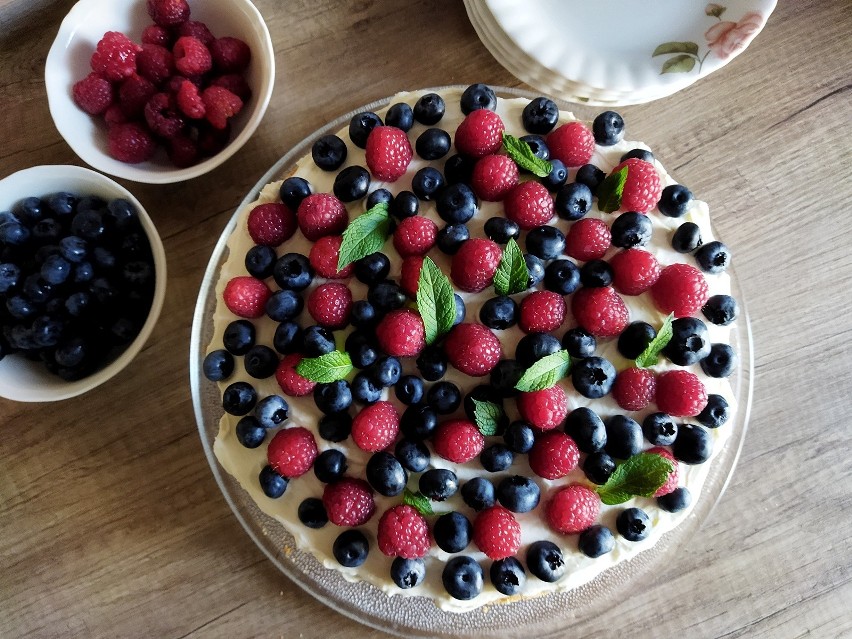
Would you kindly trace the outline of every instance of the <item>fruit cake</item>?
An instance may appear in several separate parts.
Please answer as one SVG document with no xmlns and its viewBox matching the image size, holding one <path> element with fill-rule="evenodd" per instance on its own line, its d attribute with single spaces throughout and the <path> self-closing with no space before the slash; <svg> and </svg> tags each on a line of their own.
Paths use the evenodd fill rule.
<svg viewBox="0 0 852 639">
<path fill-rule="evenodd" d="M 548 99 L 501 98 L 483 84 L 468 87 L 397 94 L 381 111 L 357 113 L 343 130 L 316 138 L 309 153 L 241 210 L 217 284 L 214 334 L 203 363 L 203 373 L 221 388 L 223 413 L 214 447 L 216 456 L 261 508 L 289 531 L 298 546 L 350 581 L 366 580 L 389 595 L 423 595 L 446 611 L 463 612 L 486 604 L 572 589 L 655 544 L 689 515 L 715 456 L 729 437 L 736 402 L 728 378 L 737 367 L 730 332 L 738 312 L 727 271 L 730 250 L 712 236 L 708 207 L 670 177 L 645 144 L 625 141 L 623 118 L 611 110 L 583 123 Z"/>
</svg>

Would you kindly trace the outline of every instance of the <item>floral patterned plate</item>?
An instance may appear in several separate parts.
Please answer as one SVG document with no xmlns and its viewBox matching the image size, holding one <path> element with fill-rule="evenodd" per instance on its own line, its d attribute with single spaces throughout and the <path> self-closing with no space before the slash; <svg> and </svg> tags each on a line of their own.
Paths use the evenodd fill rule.
<svg viewBox="0 0 852 639">
<path fill-rule="evenodd" d="M 649 3 L 632 0 L 606 0 L 602 2 L 588 2 L 584 0 L 466 0 L 468 14 L 484 43 L 500 62 L 521 79 L 541 89 L 575 101 L 609 104 L 630 104 L 649 101 L 672 94 L 725 65 L 744 50 L 762 28 L 776 4 L 776 0 L 730 0 L 720 3 L 686 0 L 655 0 Z"/>
</svg>

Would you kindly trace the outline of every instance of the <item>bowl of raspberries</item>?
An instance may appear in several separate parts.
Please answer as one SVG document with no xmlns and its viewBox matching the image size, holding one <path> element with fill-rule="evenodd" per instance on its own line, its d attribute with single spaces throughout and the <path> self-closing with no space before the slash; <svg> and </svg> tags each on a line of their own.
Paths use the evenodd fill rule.
<svg viewBox="0 0 852 639">
<path fill-rule="evenodd" d="M 273 47 L 263 17 L 249 0 L 210 2 L 179 0 L 79 0 L 63 21 L 46 60 L 45 79 L 50 112 L 61 135 L 79 157 L 94 168 L 115 176 L 143 183 L 173 183 L 197 177 L 220 165 L 240 149 L 258 127 L 271 97 L 275 72 Z"/>
</svg>

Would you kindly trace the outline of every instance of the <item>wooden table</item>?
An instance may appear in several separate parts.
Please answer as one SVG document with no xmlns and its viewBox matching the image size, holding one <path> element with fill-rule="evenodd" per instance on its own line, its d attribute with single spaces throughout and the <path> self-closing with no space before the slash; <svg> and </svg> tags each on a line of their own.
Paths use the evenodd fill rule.
<svg viewBox="0 0 852 639">
<path fill-rule="evenodd" d="M 476 37 L 459 0 L 368 0 L 343 4 L 326 0 L 257 0 L 274 40 L 278 69 L 272 104 L 255 136 L 238 154 L 212 173 L 183 184 L 163 186 L 127 184 L 151 212 L 165 243 L 170 270 L 166 303 L 157 329 L 132 366 L 103 388 L 57 405 L 30 405 L 0 400 L 0 637 L 383 637 L 327 609 L 278 573 L 244 533 L 221 497 L 201 449 L 189 396 L 188 347 L 192 312 L 205 265 L 218 235 L 245 193 L 276 159 L 318 126 L 362 104 L 402 89 L 479 81 L 516 87 L 519 83 L 494 61 Z M 721 504 L 684 553 L 674 559 L 651 589 L 632 593 L 603 617 L 576 625 L 564 636 L 609 637 L 615 628 L 649 637 L 851 637 L 852 629 L 852 464 L 850 454 L 852 367 L 852 259 L 848 242 L 852 234 L 852 91 L 852 14 L 849 0 L 802 0 L 780 3 L 767 26 L 745 54 L 714 75 L 661 102 L 622 109 L 631 135 L 650 143 L 675 175 L 711 204 L 717 229 L 733 249 L 736 268 L 747 296 L 756 346 L 756 391 L 751 423 L 739 465 Z M 81 163 L 56 132 L 49 116 L 42 79 L 44 60 L 60 21 L 72 2 L 1 0 L 0 57 L 0 176 L 41 163 Z"/>
</svg>

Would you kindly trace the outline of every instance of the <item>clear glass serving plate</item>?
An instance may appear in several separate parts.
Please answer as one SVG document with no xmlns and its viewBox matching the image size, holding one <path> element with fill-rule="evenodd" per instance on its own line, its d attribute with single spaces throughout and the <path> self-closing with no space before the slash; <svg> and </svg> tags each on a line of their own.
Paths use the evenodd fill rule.
<svg viewBox="0 0 852 639">
<path fill-rule="evenodd" d="M 194 314 L 190 348 L 190 385 L 199 433 L 209 465 L 225 499 L 248 535 L 283 574 L 324 604 L 360 623 L 403 637 L 500 637 L 521 629 L 528 636 L 545 636 L 564 631 L 568 624 L 602 613 L 627 587 L 638 588 L 654 579 L 662 565 L 671 565 L 678 549 L 707 520 L 726 488 L 741 451 L 751 411 L 753 387 L 753 343 L 748 315 L 737 278 L 732 272 L 732 293 L 742 309 L 730 340 L 739 357 L 738 369 L 731 379 L 738 405 L 734 420 L 723 427 L 732 429 L 724 448 L 714 457 L 709 474 L 688 518 L 653 547 L 604 572 L 590 582 L 572 591 L 483 607 L 462 614 L 444 611 L 436 607 L 430 599 L 416 596 L 388 596 L 371 584 L 347 582 L 338 571 L 325 568 L 312 554 L 298 550 L 291 534 L 274 519 L 264 513 L 231 475 L 223 471 L 212 450 L 222 414 L 220 389 L 202 375 L 202 362 L 213 332 L 213 317 L 217 302 L 215 292 L 219 272 L 227 257 L 226 241 L 235 228 L 238 216 L 235 212 L 216 244 L 203 278 Z M 390 104 L 391 96 L 364 106 L 333 121 L 298 144 L 269 169 L 246 196 L 237 211 L 255 199 L 264 185 L 285 175 L 292 164 L 308 152 L 317 137 L 339 130 L 357 112 L 378 110 Z M 537 95 L 523 90 L 494 87 L 499 96 L 533 98 Z"/>
</svg>

